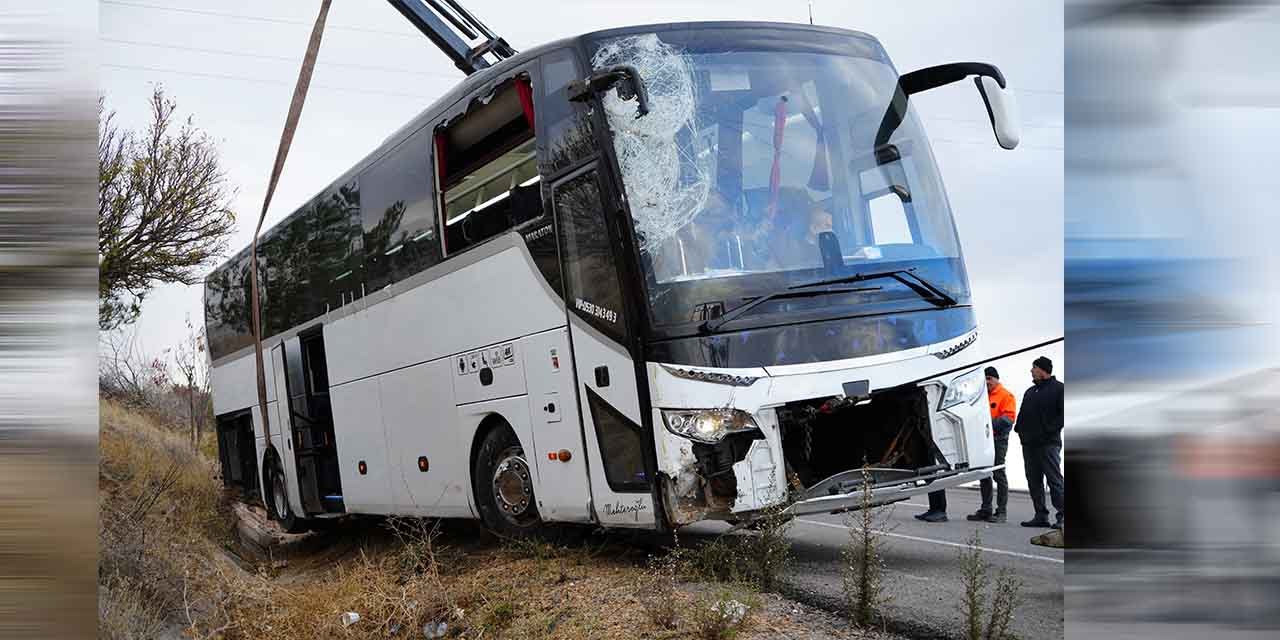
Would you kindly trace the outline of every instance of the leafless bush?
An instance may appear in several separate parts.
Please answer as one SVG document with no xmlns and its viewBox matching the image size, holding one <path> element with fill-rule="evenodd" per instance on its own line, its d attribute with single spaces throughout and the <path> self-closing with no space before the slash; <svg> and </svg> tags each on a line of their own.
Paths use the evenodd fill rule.
<svg viewBox="0 0 1280 640">
<path fill-rule="evenodd" d="M 395 555 L 401 571 L 406 577 L 424 575 L 439 581 L 439 568 L 436 558 L 436 541 L 440 534 L 439 521 L 417 518 L 393 516 L 384 520 L 384 525 L 396 539 L 399 545 Z"/>
<path fill-rule="evenodd" d="M 189 336 L 175 349 L 165 349 L 158 358 L 144 354 L 134 327 L 130 326 L 101 334 L 99 342 L 99 390 L 101 395 L 134 411 L 153 418 L 167 429 L 187 429 L 191 434 L 188 441 L 198 447 L 212 420 L 212 404 L 209 386 L 208 362 L 204 349 L 203 334 L 188 321 Z M 174 382 L 165 359 L 172 356 L 179 371 L 181 382 Z"/>
<path fill-rule="evenodd" d="M 887 598 L 883 583 L 884 567 L 881 549 L 884 542 L 888 517 L 872 507 L 872 484 L 869 470 L 864 467 L 862 471 L 862 485 L 859 510 L 850 515 L 846 523 L 849 529 L 849 538 L 842 552 L 842 572 L 843 592 L 849 614 L 858 626 L 869 627 L 875 623 Z"/>
<path fill-rule="evenodd" d="M 976 530 L 960 553 L 961 572 L 964 591 L 964 598 L 961 604 L 965 640 L 1009 640 L 1014 637 L 1009 631 L 1013 614 L 1020 602 L 1023 583 L 1014 573 L 1006 568 L 1002 570 L 996 580 L 993 595 L 988 593 L 991 587 L 990 564 L 983 559 L 980 534 Z"/>
<path fill-rule="evenodd" d="M 693 609 L 694 625 L 698 637 L 704 640 L 732 640 L 748 625 L 752 613 L 760 607 L 760 600 L 756 594 L 747 591 L 724 588 L 717 590 L 714 595 L 701 597 Z"/>
<path fill-rule="evenodd" d="M 680 555 L 675 552 L 649 558 L 644 576 L 639 585 L 637 596 L 649 619 L 661 629 L 674 629 L 678 626 L 680 602 L 677 596 L 677 584 L 679 569 Z"/>
<path fill-rule="evenodd" d="M 145 358 L 139 343 L 136 327 L 128 327 L 117 330 L 101 333 L 99 343 L 99 388 L 103 396 L 135 408 L 148 408 L 153 405 L 159 393 L 163 380 L 159 375 L 158 360 Z"/>
</svg>

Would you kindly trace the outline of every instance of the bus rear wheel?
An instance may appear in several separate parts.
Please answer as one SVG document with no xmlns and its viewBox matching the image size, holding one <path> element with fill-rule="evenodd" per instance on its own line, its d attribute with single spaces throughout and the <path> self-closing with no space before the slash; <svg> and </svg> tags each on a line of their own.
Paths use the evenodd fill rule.
<svg viewBox="0 0 1280 640">
<path fill-rule="evenodd" d="M 537 530 L 541 524 L 532 485 L 532 469 L 515 434 L 506 425 L 489 431 L 478 450 L 473 479 L 480 516 L 485 525 L 498 534 L 510 537 L 523 537 Z"/>
<path fill-rule="evenodd" d="M 286 486 L 286 478 L 278 461 L 273 457 L 267 466 L 268 476 L 266 486 L 267 491 L 266 502 L 271 517 L 288 533 L 298 533 L 307 529 L 305 519 L 297 517 L 292 511 L 288 501 Z"/>
</svg>

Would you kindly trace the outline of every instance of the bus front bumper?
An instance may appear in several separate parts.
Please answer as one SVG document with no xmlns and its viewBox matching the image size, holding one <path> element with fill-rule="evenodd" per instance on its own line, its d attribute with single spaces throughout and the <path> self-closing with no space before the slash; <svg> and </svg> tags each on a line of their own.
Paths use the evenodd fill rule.
<svg viewBox="0 0 1280 640">
<path fill-rule="evenodd" d="M 859 509 L 865 506 L 875 507 L 901 501 L 923 494 L 955 487 L 986 478 L 1005 465 L 953 471 L 941 471 L 927 475 L 910 477 L 896 482 L 882 482 L 873 484 L 869 492 L 864 492 L 861 486 L 845 492 L 834 492 L 828 495 L 807 498 L 793 503 L 786 512 L 795 516 L 819 513 L 839 512 Z"/>
</svg>

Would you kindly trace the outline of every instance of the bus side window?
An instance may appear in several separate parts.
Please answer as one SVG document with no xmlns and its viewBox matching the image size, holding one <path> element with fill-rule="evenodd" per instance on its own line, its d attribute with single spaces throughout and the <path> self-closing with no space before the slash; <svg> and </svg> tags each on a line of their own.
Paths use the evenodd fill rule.
<svg viewBox="0 0 1280 640">
<path fill-rule="evenodd" d="M 619 275 L 611 245 L 595 169 L 591 169 L 556 185 L 553 194 L 563 254 L 567 305 L 578 315 L 594 327 L 618 341 L 625 340 L 627 333 Z"/>
<path fill-rule="evenodd" d="M 313 202 L 311 216 L 314 227 L 310 244 L 309 266 L 314 296 L 311 304 L 316 312 L 325 312 L 337 308 L 361 295 L 362 269 L 360 250 L 360 192 L 357 180 L 351 179 L 337 188 L 326 191 Z M 308 320 L 315 315 L 309 313 L 301 322 Z"/>
<path fill-rule="evenodd" d="M 371 293 L 437 264 L 440 260 L 439 242 L 434 204 L 430 150 L 430 129 L 422 129 L 368 168 L 360 177 L 361 192 L 360 197 L 365 273 L 365 291 Z"/>
<path fill-rule="evenodd" d="M 567 95 L 567 83 L 580 75 L 579 66 L 574 52 L 570 48 L 546 54 L 542 61 L 542 73 L 545 85 L 538 102 L 539 138 L 538 152 L 540 173 L 544 176 L 551 176 L 572 166 L 581 159 L 593 155 L 596 150 L 591 134 L 590 120 L 581 104 L 569 102 Z"/>
<path fill-rule="evenodd" d="M 450 255 L 469 248 L 542 216 L 539 181 L 536 162 L 532 79 L 522 73 L 497 89 L 492 99 L 445 128 L 437 145 L 437 163 L 444 167 L 442 195 L 445 213 L 445 248 Z"/>
</svg>

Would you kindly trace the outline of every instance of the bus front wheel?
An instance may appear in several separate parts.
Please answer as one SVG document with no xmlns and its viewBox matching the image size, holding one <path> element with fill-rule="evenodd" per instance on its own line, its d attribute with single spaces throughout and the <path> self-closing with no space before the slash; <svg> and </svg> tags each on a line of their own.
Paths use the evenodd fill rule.
<svg viewBox="0 0 1280 640">
<path fill-rule="evenodd" d="M 473 466 L 478 510 L 485 525 L 498 534 L 510 537 L 522 537 L 536 530 L 541 523 L 533 491 L 531 466 L 517 438 L 510 428 L 505 425 L 489 431 L 477 452 L 477 460 Z"/>
</svg>

